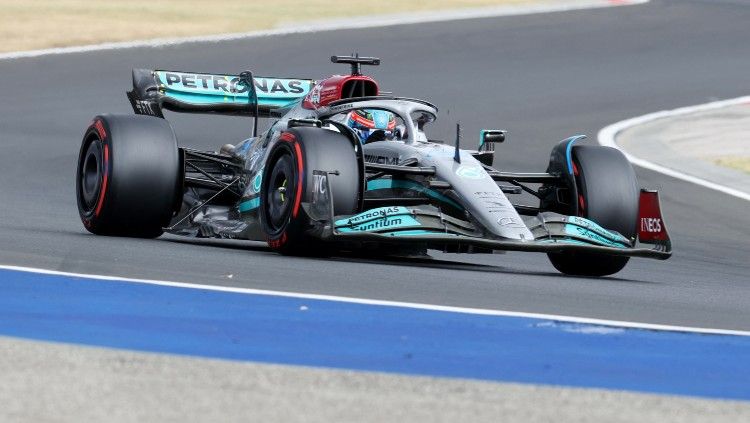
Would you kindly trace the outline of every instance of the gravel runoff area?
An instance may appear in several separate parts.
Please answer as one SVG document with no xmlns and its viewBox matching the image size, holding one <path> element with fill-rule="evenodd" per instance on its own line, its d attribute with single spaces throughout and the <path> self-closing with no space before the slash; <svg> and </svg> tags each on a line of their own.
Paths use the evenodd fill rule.
<svg viewBox="0 0 750 423">
<path fill-rule="evenodd" d="M 661 119 L 635 126 L 617 134 L 617 144 L 633 156 L 741 191 L 750 193 L 750 104 L 745 103 L 707 111 L 698 112 Z"/>
<path fill-rule="evenodd" d="M 454 421 L 593 422 L 727 422 L 750 421 L 750 404 L 743 402 L 712 400 L 601 390 L 484 382 L 467 380 L 408 376 L 215 360 L 77 346 L 0 337 L 0 372 L 3 376 L 0 386 L 0 422 L 106 421 L 111 422 L 154 421 L 166 422 L 203 421 L 299 421 L 312 422 L 347 421 L 370 422 L 397 421 Z"/>
</svg>

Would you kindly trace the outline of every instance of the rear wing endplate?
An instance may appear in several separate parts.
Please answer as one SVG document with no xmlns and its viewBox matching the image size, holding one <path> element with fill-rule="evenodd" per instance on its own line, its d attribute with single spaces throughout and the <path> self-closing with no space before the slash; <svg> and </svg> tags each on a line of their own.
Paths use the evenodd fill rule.
<svg viewBox="0 0 750 423">
<path fill-rule="evenodd" d="M 237 75 L 225 75 L 142 69 L 133 69 L 133 90 L 126 93 L 136 114 L 163 117 L 163 109 L 179 112 L 254 116 L 257 102 L 257 117 L 274 116 L 273 111 L 290 106 L 302 100 L 309 92 L 314 84 L 314 80 L 287 78 L 263 77 L 253 77 L 254 90 Z"/>
</svg>

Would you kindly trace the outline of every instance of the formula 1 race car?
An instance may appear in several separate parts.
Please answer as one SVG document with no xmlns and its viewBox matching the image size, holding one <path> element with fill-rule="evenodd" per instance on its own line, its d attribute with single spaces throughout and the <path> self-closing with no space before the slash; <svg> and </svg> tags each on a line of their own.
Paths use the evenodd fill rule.
<svg viewBox="0 0 750 423">
<path fill-rule="evenodd" d="M 184 236 L 263 240 L 278 253 L 294 255 L 323 255 L 367 249 L 385 253 L 434 249 L 459 253 L 489 253 L 499 250 L 546 252 L 554 267 L 566 274 L 603 276 L 619 272 L 631 257 L 670 258 L 671 245 L 655 191 L 640 190 L 632 167 L 620 151 L 608 147 L 580 145 L 583 136 L 568 137 L 552 148 L 548 169 L 539 173 L 509 173 L 492 168 L 494 146 L 506 140 L 504 130 L 482 130 L 477 150 L 460 149 L 461 131 L 458 125 L 453 147 L 429 138 L 424 128 L 437 117 L 438 108 L 426 101 L 380 94 L 378 82 L 360 72 L 362 65 L 380 65 L 377 58 L 334 56 L 331 61 L 351 65 L 351 73 L 321 80 L 256 77 L 249 70 L 235 76 L 138 69 L 133 70 L 133 90 L 127 94 L 136 115 L 99 115 L 84 132 L 76 178 L 79 215 L 86 229 L 97 235 L 157 237 L 165 232 Z M 178 146 L 173 129 L 162 111 L 254 116 L 253 136 L 235 145 L 225 145 L 217 151 L 200 151 Z M 537 205 L 514 204 L 507 196 L 527 193 L 537 199 Z M 269 128 L 258 135 L 258 118 L 272 119 Z"/>
</svg>

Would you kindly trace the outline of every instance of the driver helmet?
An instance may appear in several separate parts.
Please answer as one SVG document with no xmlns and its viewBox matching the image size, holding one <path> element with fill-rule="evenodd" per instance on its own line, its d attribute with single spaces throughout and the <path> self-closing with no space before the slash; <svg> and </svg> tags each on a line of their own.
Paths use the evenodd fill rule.
<svg viewBox="0 0 750 423">
<path fill-rule="evenodd" d="M 396 119 L 394 113 L 388 111 L 375 109 L 358 109 L 349 113 L 346 120 L 348 126 L 352 128 L 359 137 L 362 143 L 369 141 L 375 141 L 369 138 L 379 131 L 381 132 L 374 137 L 378 140 L 392 139 L 396 123 Z"/>
</svg>

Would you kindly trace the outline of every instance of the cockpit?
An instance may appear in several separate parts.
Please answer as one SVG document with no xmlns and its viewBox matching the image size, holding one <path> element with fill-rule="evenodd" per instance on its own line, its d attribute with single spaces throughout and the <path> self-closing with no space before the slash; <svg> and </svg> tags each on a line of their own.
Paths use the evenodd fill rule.
<svg viewBox="0 0 750 423">
<path fill-rule="evenodd" d="M 432 122 L 436 119 L 437 109 L 434 105 L 424 101 L 415 99 L 381 96 L 344 99 L 331 103 L 325 111 L 319 110 L 321 120 L 326 119 L 345 124 L 357 132 L 363 143 L 393 140 L 402 141 L 408 143 L 429 141 L 424 129 L 427 124 Z"/>
</svg>

